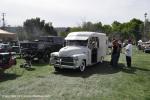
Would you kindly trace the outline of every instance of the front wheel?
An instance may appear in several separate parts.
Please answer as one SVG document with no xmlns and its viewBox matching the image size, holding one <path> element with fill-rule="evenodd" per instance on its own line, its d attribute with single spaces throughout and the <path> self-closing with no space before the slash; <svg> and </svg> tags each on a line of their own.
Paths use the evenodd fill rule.
<svg viewBox="0 0 150 100">
<path fill-rule="evenodd" d="M 86 64 L 87 63 L 83 60 L 79 68 L 79 69 L 81 72 L 85 71 Z"/>
<path fill-rule="evenodd" d="M 61 69 L 58 67 L 54 67 L 56 72 L 57 70 L 59 72 Z"/>
</svg>

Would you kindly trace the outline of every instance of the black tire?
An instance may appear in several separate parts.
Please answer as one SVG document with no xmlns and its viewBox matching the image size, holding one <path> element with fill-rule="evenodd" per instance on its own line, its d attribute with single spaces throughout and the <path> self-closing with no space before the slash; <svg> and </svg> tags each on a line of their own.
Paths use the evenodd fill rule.
<svg viewBox="0 0 150 100">
<path fill-rule="evenodd" d="M 62 70 L 58 67 L 54 67 L 56 72 L 57 70 L 58 72 Z"/>
<path fill-rule="evenodd" d="M 50 53 L 47 51 L 46 51 L 43 57 L 43 60 L 46 62 L 48 62 L 50 57 Z"/>
<path fill-rule="evenodd" d="M 80 72 L 84 72 L 86 67 L 86 61 L 84 59 L 79 67 Z"/>
</svg>

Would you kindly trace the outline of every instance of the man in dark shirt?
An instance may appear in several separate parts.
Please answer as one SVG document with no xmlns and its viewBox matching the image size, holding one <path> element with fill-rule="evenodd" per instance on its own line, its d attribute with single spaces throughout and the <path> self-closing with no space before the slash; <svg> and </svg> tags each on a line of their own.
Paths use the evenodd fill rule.
<svg viewBox="0 0 150 100">
<path fill-rule="evenodd" d="M 113 43 L 112 49 L 111 62 L 110 62 L 112 66 L 112 67 L 116 68 L 118 65 L 118 58 L 119 60 L 118 56 L 119 58 L 118 53 L 118 49 L 119 45 L 118 44 L 118 40 L 113 40 L 113 41 L 112 45 Z M 120 53 L 119 52 L 119 54 L 120 54 Z"/>
</svg>

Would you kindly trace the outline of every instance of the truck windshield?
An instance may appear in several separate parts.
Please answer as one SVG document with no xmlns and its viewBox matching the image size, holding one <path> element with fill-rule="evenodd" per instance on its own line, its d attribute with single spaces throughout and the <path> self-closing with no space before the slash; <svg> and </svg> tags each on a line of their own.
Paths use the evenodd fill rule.
<svg viewBox="0 0 150 100">
<path fill-rule="evenodd" d="M 66 46 L 87 46 L 87 40 L 67 40 L 66 42 Z"/>
</svg>

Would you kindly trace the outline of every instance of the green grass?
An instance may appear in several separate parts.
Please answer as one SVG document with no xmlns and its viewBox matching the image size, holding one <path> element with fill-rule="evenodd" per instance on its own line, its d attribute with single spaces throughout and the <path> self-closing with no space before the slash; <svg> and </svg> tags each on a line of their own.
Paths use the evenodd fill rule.
<svg viewBox="0 0 150 100">
<path fill-rule="evenodd" d="M 124 54 L 121 54 L 120 60 L 119 62 L 119 66 L 124 68 L 118 69 L 114 69 L 109 65 L 110 57 L 111 56 L 107 56 L 104 63 L 89 67 L 88 67 L 84 73 L 82 73 L 72 70 L 64 70 L 60 72 L 55 72 L 54 67 L 47 64 L 34 65 L 32 69 L 31 70 L 27 70 L 19 68 L 19 64 L 24 61 L 19 59 L 18 60 L 18 64 L 12 68 L 6 71 L 6 73 L 0 77 L 0 100 L 12 100 L 10 99 L 17 100 L 72 100 L 150 100 L 150 54 L 146 54 L 142 52 L 137 50 L 134 48 L 133 52 L 132 65 L 133 68 L 131 69 L 125 67 L 125 59 Z M 1 96 L 4 95 L 46 95 L 51 96 L 47 98 L 45 97 L 41 98 L 29 97 L 31 98 L 24 97 L 20 97 L 8 98 Z"/>
</svg>

